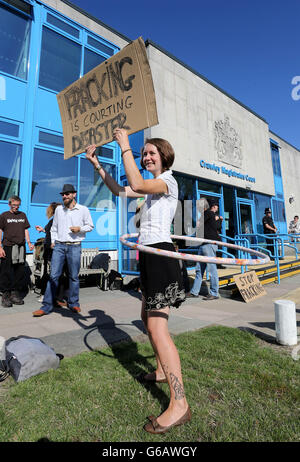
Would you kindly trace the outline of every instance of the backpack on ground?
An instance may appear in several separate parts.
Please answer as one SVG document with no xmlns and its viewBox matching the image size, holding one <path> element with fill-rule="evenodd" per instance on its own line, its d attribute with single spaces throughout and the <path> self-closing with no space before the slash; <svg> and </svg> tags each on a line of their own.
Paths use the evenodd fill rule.
<svg viewBox="0 0 300 462">
<path fill-rule="evenodd" d="M 108 286 L 110 290 L 122 290 L 123 286 L 123 278 L 121 274 L 114 270 L 111 270 L 108 277 Z"/>
<path fill-rule="evenodd" d="M 57 369 L 63 356 L 61 355 L 57 355 L 54 350 L 40 339 L 23 336 L 7 339 L 5 346 L 5 351 L 6 359 L 1 361 L 0 368 L 2 371 L 0 377 L 1 381 L 1 375 L 4 376 L 3 380 L 10 374 L 16 382 L 21 382 L 31 377 L 47 371 L 50 369 Z"/>
</svg>

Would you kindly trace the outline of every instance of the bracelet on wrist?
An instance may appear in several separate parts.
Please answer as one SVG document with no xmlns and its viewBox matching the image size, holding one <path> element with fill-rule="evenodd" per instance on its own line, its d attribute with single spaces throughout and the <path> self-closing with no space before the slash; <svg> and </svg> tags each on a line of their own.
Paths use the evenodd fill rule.
<svg viewBox="0 0 300 462">
<path fill-rule="evenodd" d="M 126 149 L 125 150 L 121 152 L 121 153 L 122 158 L 124 154 L 128 151 L 132 151 L 132 149 L 130 148 Z"/>
<path fill-rule="evenodd" d="M 103 168 L 101 164 L 99 162 L 99 165 L 94 167 L 96 171 L 100 171 L 101 169 L 102 168 Z"/>
</svg>

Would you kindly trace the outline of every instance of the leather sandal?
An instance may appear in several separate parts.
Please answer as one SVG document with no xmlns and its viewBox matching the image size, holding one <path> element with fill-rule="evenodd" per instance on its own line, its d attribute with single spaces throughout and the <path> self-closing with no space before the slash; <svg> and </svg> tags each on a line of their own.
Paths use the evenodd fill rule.
<svg viewBox="0 0 300 462">
<path fill-rule="evenodd" d="M 172 424 L 168 426 L 163 427 L 157 422 L 157 418 L 153 417 L 152 415 L 147 418 L 151 421 L 148 423 L 143 427 L 145 431 L 146 431 L 153 434 L 163 434 L 170 430 L 172 428 L 183 424 L 191 420 L 191 411 L 189 406 L 187 410 L 185 413 L 182 417 Z"/>
</svg>

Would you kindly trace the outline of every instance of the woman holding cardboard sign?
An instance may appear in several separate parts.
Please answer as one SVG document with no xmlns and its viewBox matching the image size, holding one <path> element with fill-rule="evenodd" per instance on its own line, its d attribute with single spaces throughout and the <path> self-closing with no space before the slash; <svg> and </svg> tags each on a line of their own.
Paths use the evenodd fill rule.
<svg viewBox="0 0 300 462">
<path fill-rule="evenodd" d="M 168 408 L 156 418 L 152 416 L 148 417 L 149 421 L 143 428 L 150 433 L 165 433 L 172 427 L 186 423 L 191 419 L 191 412 L 185 396 L 181 372 L 180 359 L 176 348 L 168 330 L 168 321 L 170 306 L 179 307 L 185 299 L 185 294 L 178 260 L 140 252 L 140 268 L 141 286 L 143 295 L 141 315 L 154 351 L 156 355 L 157 365 L 156 371 L 145 375 L 139 379 L 146 383 L 168 383 L 170 390 L 170 402 Z M 173 178 L 170 168 L 174 161 L 174 152 L 171 146 L 166 140 L 155 138 L 147 140 L 142 150 L 141 166 L 153 174 L 154 179 L 144 180 L 137 167 L 131 150 L 127 133 L 125 129 L 115 129 L 114 138 L 118 143 L 121 149 L 124 166 L 129 186 L 123 187 L 116 182 L 102 167 L 95 154 L 95 145 L 89 146 L 86 151 L 86 157 L 94 166 L 109 189 L 116 195 L 123 194 L 131 198 L 145 197 L 145 202 L 141 213 L 139 239 L 141 244 L 171 251 L 175 250 L 170 237 L 170 228 L 177 207 L 178 191 L 177 181 Z"/>
</svg>

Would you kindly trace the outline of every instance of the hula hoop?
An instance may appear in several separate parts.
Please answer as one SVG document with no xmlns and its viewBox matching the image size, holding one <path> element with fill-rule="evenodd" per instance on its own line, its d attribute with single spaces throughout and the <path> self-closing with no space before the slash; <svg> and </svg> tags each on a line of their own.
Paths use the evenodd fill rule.
<svg viewBox="0 0 300 462">
<path fill-rule="evenodd" d="M 199 262 L 232 265 L 261 265 L 270 262 L 270 258 L 265 254 L 261 252 L 241 246 L 220 241 L 216 241 L 186 236 L 171 235 L 171 238 L 180 240 L 196 242 L 200 244 L 209 243 L 214 245 L 223 246 L 243 251 L 256 256 L 258 259 L 240 259 L 232 258 L 212 257 L 169 251 L 155 248 L 128 241 L 128 239 L 139 237 L 137 233 L 133 233 L 131 234 L 125 234 L 120 237 L 120 240 L 122 244 L 133 249 L 148 253 L 169 257 L 182 260 L 194 261 Z"/>
</svg>

